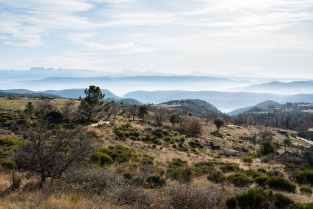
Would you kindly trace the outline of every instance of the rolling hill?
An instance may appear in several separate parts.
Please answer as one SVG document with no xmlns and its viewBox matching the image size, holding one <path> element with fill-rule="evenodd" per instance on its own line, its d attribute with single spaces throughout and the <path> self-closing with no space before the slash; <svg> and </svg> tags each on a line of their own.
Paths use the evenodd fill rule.
<svg viewBox="0 0 313 209">
<path fill-rule="evenodd" d="M 197 99 L 189 99 L 185 100 L 174 100 L 162 103 L 157 106 L 160 106 L 173 109 L 179 109 L 186 110 L 189 112 L 190 112 L 195 115 L 199 115 L 203 113 L 204 112 L 208 113 L 213 112 L 220 114 L 222 114 L 221 111 L 211 104 L 205 101 Z"/>
</svg>

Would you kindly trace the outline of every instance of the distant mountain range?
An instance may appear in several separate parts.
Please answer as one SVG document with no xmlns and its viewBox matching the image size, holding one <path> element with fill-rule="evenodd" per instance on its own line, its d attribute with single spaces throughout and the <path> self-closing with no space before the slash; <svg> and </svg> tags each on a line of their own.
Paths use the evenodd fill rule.
<svg viewBox="0 0 313 209">
<path fill-rule="evenodd" d="M 237 91 L 252 92 L 273 93 L 284 94 L 286 95 L 304 93 L 313 93 L 313 81 L 302 81 L 284 82 L 275 81 L 267 83 L 253 85 L 237 88 L 231 89 Z"/>
<path fill-rule="evenodd" d="M 166 102 L 173 100 L 178 100 L 197 99 L 202 100 L 211 104 L 216 107 L 223 112 L 228 112 L 232 111 L 232 114 L 246 110 L 246 107 L 253 107 L 257 104 L 266 101 L 271 100 L 283 104 L 287 102 L 297 103 L 302 102 L 313 103 L 313 94 L 307 94 L 285 95 L 262 93 L 236 92 L 201 91 L 136 91 L 130 92 L 121 97 L 118 96 L 108 90 L 103 89 L 102 92 L 106 95 L 104 99 L 108 98 L 113 99 L 118 101 L 129 102 L 132 104 L 147 104 L 151 103 L 158 104 Z M 3 90 L 7 92 L 24 93 L 35 93 L 52 95 L 56 95 L 61 97 L 78 99 L 77 98 L 85 96 L 84 89 L 74 89 L 54 90 L 50 90 L 39 92 L 31 91 L 23 89 L 14 89 L 10 90 Z M 276 105 L 275 103 L 271 103 L 268 102 L 265 104 Z M 245 108 L 241 110 L 236 110 L 244 107 Z M 233 110 L 238 111 L 234 113 Z"/>
<path fill-rule="evenodd" d="M 53 90 L 41 91 L 37 92 L 25 89 L 13 89 L 9 90 L 0 90 L 0 92 L 9 93 L 20 94 L 22 95 L 27 94 L 36 96 L 42 96 L 40 95 L 54 97 L 56 96 L 66 98 L 77 99 L 80 97 L 84 98 L 86 96 L 84 92 L 85 89 L 71 89 L 57 90 Z M 108 90 L 101 90 L 104 95 L 105 93 L 105 98 L 119 99 L 120 97 L 117 96 Z"/>
<path fill-rule="evenodd" d="M 144 91 L 134 91 L 126 94 L 122 97 L 133 98 L 140 101 L 144 103 L 152 103 L 157 104 L 165 102 L 172 100 L 191 99 L 200 99 L 205 101 L 215 106 L 224 112 L 228 112 L 237 109 L 242 108 L 244 104 L 244 106 L 253 106 L 260 103 L 264 101 L 271 100 L 275 101 L 279 103 L 294 102 L 304 102 L 313 103 L 313 94 L 302 94 L 289 96 L 289 95 L 270 94 L 262 93 L 235 92 L 228 92 L 206 91 L 150 91 L 152 92 Z"/>
</svg>

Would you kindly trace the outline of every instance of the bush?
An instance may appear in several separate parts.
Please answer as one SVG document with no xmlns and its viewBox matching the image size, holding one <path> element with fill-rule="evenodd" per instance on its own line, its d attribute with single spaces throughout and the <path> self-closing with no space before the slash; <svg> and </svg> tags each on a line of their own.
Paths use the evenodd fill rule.
<svg viewBox="0 0 313 209">
<path fill-rule="evenodd" d="M 96 154 L 91 157 L 91 161 L 101 166 L 107 166 L 112 164 L 113 162 L 112 156 L 111 158 L 110 156 L 106 154 L 101 152 L 97 152 Z"/>
<path fill-rule="evenodd" d="M 232 198 L 228 198 L 226 201 L 226 204 L 227 208 L 234 209 L 238 206 L 238 201 L 236 197 L 230 197 Z"/>
<path fill-rule="evenodd" d="M 246 175 L 238 173 L 236 174 L 235 174 L 228 176 L 228 180 L 236 186 L 239 187 L 243 187 L 248 185 L 252 183 L 252 179 L 251 181 L 250 179 L 246 177 Z"/>
<path fill-rule="evenodd" d="M 261 186 L 264 187 L 266 186 L 266 182 L 268 178 L 267 176 L 261 176 L 257 177 L 253 180 Z"/>
<path fill-rule="evenodd" d="M 265 141 L 267 142 L 263 142 L 262 141 L 261 146 L 259 150 L 260 155 L 267 155 L 271 153 L 275 153 L 275 145 L 269 141 Z"/>
<path fill-rule="evenodd" d="M 11 169 L 16 168 L 16 163 L 15 162 L 8 159 L 0 159 L 0 164 L 5 168 Z"/>
<path fill-rule="evenodd" d="M 184 161 L 178 158 L 174 158 L 173 160 L 172 158 L 172 162 L 169 162 L 169 165 L 166 171 L 167 173 L 167 177 L 171 178 L 173 180 L 177 180 L 181 182 L 190 182 L 192 179 L 193 173 L 193 169 L 189 167 L 187 167 L 187 161 Z"/>
<path fill-rule="evenodd" d="M 97 151 L 97 153 L 103 153 L 109 156 L 114 160 L 112 161 L 117 161 L 120 163 L 124 163 L 130 160 L 132 160 L 136 162 L 140 162 L 140 160 L 138 158 L 134 149 L 128 148 L 125 147 L 120 145 L 116 145 L 115 147 L 111 146 L 108 147 L 110 148 L 99 148 Z"/>
<path fill-rule="evenodd" d="M 300 190 L 301 193 L 304 194 L 310 194 L 310 196 L 313 192 L 311 188 L 309 187 L 301 187 Z"/>
<path fill-rule="evenodd" d="M 277 193 L 274 195 L 275 201 L 274 206 L 275 204 L 276 208 L 290 208 L 290 206 L 294 204 L 294 201 L 290 198 L 279 193 Z"/>
<path fill-rule="evenodd" d="M 207 177 L 208 180 L 211 181 L 215 183 L 221 183 L 225 181 L 226 180 L 226 176 L 225 175 L 224 176 L 222 172 L 218 171 L 216 172 L 215 172 L 208 176 Z"/>
<path fill-rule="evenodd" d="M 199 162 L 195 164 L 195 173 L 194 171 L 195 176 L 201 176 L 215 171 L 215 168 L 213 167 L 214 163 L 210 162 Z"/>
<path fill-rule="evenodd" d="M 249 156 L 243 156 L 240 158 L 244 161 L 242 162 L 251 163 L 253 162 L 253 157 Z"/>
<path fill-rule="evenodd" d="M 166 181 L 165 179 L 160 177 L 161 176 L 150 176 L 146 179 L 146 183 L 147 182 L 149 187 L 152 188 L 165 186 L 166 185 Z"/>
<path fill-rule="evenodd" d="M 124 178 L 128 180 L 132 180 L 133 176 L 130 172 L 125 172 L 123 175 Z"/>
<path fill-rule="evenodd" d="M 222 208 L 221 205 L 221 201 L 223 201 L 222 195 L 220 191 L 215 188 L 200 188 L 188 186 L 177 186 L 168 190 L 167 196 L 169 199 L 169 206 L 163 208 L 182 209 L 203 209 Z"/>
<path fill-rule="evenodd" d="M 230 172 L 234 172 L 239 170 L 239 166 L 234 164 L 227 164 L 220 167 L 220 169 L 225 173 Z"/>
<path fill-rule="evenodd" d="M 288 197 L 283 195 L 277 192 L 274 196 L 272 192 L 272 191 L 267 192 L 262 189 L 251 189 L 247 191 L 240 194 L 238 194 L 234 197 L 228 198 L 226 201 L 226 206 L 231 209 L 239 208 L 246 209 L 264 209 L 275 208 L 279 209 L 286 208 L 291 208 L 295 205 L 293 200 Z"/>
<path fill-rule="evenodd" d="M 266 183 L 270 188 L 284 191 L 291 192 L 295 192 L 297 186 L 290 181 L 284 178 L 278 177 L 269 177 L 266 182 Z"/>
<path fill-rule="evenodd" d="M 303 171 L 295 176 L 296 180 L 297 183 L 300 184 L 309 184 L 313 185 L 313 172 L 311 171 L 305 170 L 307 171 Z"/>
</svg>

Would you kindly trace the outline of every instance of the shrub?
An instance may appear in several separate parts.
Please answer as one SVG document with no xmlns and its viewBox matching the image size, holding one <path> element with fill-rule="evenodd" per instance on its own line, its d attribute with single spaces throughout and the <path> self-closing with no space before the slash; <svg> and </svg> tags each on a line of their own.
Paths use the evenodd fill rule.
<svg viewBox="0 0 313 209">
<path fill-rule="evenodd" d="M 111 146 L 108 147 L 110 148 L 99 148 L 97 151 L 97 153 L 102 153 L 106 154 L 112 158 L 114 160 L 112 161 L 117 161 L 120 163 L 124 163 L 130 160 L 132 160 L 136 162 L 140 162 L 140 160 L 138 158 L 134 149 L 128 148 L 125 147 L 120 145 L 116 145 L 115 147 Z"/>
<path fill-rule="evenodd" d="M 309 187 L 301 187 L 300 190 L 301 193 L 304 194 L 310 194 L 310 196 L 313 192 L 311 188 Z"/>
<path fill-rule="evenodd" d="M 174 158 L 173 160 L 172 158 L 172 162 L 169 162 L 169 165 L 166 171 L 167 173 L 167 177 L 171 178 L 173 180 L 177 180 L 181 182 L 190 182 L 192 179 L 193 173 L 193 169 L 189 167 L 187 167 L 187 161 L 184 161 L 178 158 Z"/>
<path fill-rule="evenodd" d="M 167 208 L 178 209 L 204 209 L 221 208 L 221 201 L 223 201 L 223 198 L 221 192 L 215 188 L 200 188 L 189 186 L 177 186 L 168 190 L 167 197 L 168 195 L 169 201 L 169 207 L 165 207 Z"/>
<path fill-rule="evenodd" d="M 284 178 L 278 177 L 269 177 L 266 182 L 267 185 L 271 188 L 284 191 L 291 192 L 295 192 L 297 186 L 290 181 Z"/>
<path fill-rule="evenodd" d="M 249 156 L 243 156 L 240 158 L 244 161 L 242 162 L 251 163 L 253 162 L 253 157 Z"/>
<path fill-rule="evenodd" d="M 307 171 L 303 171 L 295 176 L 296 180 L 297 183 L 300 184 L 309 184 L 313 185 L 313 172 L 311 171 L 305 170 Z"/>
<path fill-rule="evenodd" d="M 220 167 L 220 169 L 225 173 L 230 172 L 234 172 L 239 170 L 239 166 L 235 164 L 227 164 Z"/>
<path fill-rule="evenodd" d="M 261 186 L 265 187 L 266 186 L 266 182 L 268 178 L 267 176 L 261 176 L 257 177 L 253 180 Z"/>
<path fill-rule="evenodd" d="M 3 149 L 7 150 L 11 150 L 15 148 L 16 145 L 20 144 L 19 140 L 13 137 L 7 137 L 5 138 L 1 138 L 0 141 L 0 146 L 4 148 Z"/>
<path fill-rule="evenodd" d="M 265 141 L 267 142 L 263 142 L 262 141 L 261 146 L 259 150 L 260 155 L 267 155 L 271 153 L 275 153 L 275 145 L 269 141 Z"/>
<path fill-rule="evenodd" d="M 227 208 L 233 209 L 237 207 L 238 205 L 238 201 L 236 197 L 233 197 L 229 198 L 226 200 L 226 204 Z"/>
<path fill-rule="evenodd" d="M 161 176 L 150 176 L 146 179 L 146 183 L 147 182 L 149 187 L 152 188 L 165 186 L 166 185 L 166 181 L 165 179 L 160 177 Z"/>
<path fill-rule="evenodd" d="M 101 166 L 107 166 L 112 164 L 113 162 L 112 156 L 111 158 L 110 156 L 106 154 L 101 152 L 97 152 L 96 154 L 91 157 L 91 161 Z"/>
<path fill-rule="evenodd" d="M 279 193 L 277 193 L 274 195 L 275 201 L 274 206 L 275 204 L 276 208 L 290 208 L 290 206 L 294 204 L 294 201 L 290 198 Z"/>
<path fill-rule="evenodd" d="M 215 168 L 213 167 L 214 163 L 210 162 L 199 162 L 195 164 L 195 173 L 194 171 L 195 176 L 201 176 L 215 171 Z"/>
<path fill-rule="evenodd" d="M 293 200 L 288 197 L 283 195 L 279 193 L 277 193 L 273 195 L 272 191 L 267 192 L 262 189 L 251 189 L 247 191 L 240 194 L 238 194 L 234 197 L 228 198 L 226 201 L 226 206 L 231 209 L 239 208 L 246 209 L 264 209 L 275 208 L 279 209 L 286 208 L 291 208 L 295 205 Z"/>
<path fill-rule="evenodd" d="M 252 179 L 251 181 L 250 179 L 246 177 L 246 175 L 238 173 L 236 174 L 235 174 L 228 176 L 228 180 L 236 186 L 239 187 L 243 187 L 248 185 L 252 183 Z"/>
<path fill-rule="evenodd" d="M 133 176 L 130 172 L 125 172 L 123 175 L 124 178 L 128 180 L 132 180 Z"/>
<path fill-rule="evenodd" d="M 221 183 L 225 181 L 226 180 L 226 176 L 225 175 L 224 176 L 222 172 L 218 171 L 216 172 L 215 172 L 208 176 L 207 177 L 208 180 L 211 181 L 215 183 Z"/>
<path fill-rule="evenodd" d="M 15 162 L 8 159 L 0 159 L 0 164 L 5 168 L 11 169 L 16 168 L 16 163 Z"/>
<path fill-rule="evenodd" d="M 270 171 L 266 172 L 267 175 L 273 177 L 284 177 L 284 174 L 282 172 L 278 171 Z"/>
</svg>

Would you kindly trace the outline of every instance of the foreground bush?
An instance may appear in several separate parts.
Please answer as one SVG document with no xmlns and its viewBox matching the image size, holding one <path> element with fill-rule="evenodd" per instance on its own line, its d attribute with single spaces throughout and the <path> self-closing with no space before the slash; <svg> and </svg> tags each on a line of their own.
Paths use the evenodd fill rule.
<svg viewBox="0 0 313 209">
<path fill-rule="evenodd" d="M 205 189 L 194 187 L 189 187 L 177 186 L 169 190 L 167 194 L 169 198 L 169 207 L 167 208 L 178 209 L 206 209 L 221 208 L 223 207 L 224 195 L 222 195 L 221 191 L 217 189 L 213 188 L 209 188 Z"/>
<path fill-rule="evenodd" d="M 273 194 L 271 190 L 267 192 L 262 189 L 251 189 L 246 192 L 244 192 L 240 194 L 238 194 L 234 197 L 228 198 L 226 201 L 226 206 L 231 209 L 239 208 L 244 209 L 266 209 L 275 208 L 279 209 L 286 208 L 290 208 L 294 206 L 294 201 L 288 197 L 283 195 L 279 193 Z"/>
<path fill-rule="evenodd" d="M 266 182 L 266 183 L 270 188 L 284 191 L 291 192 L 295 192 L 297 186 L 290 181 L 284 178 L 278 177 L 269 177 Z"/>
</svg>

